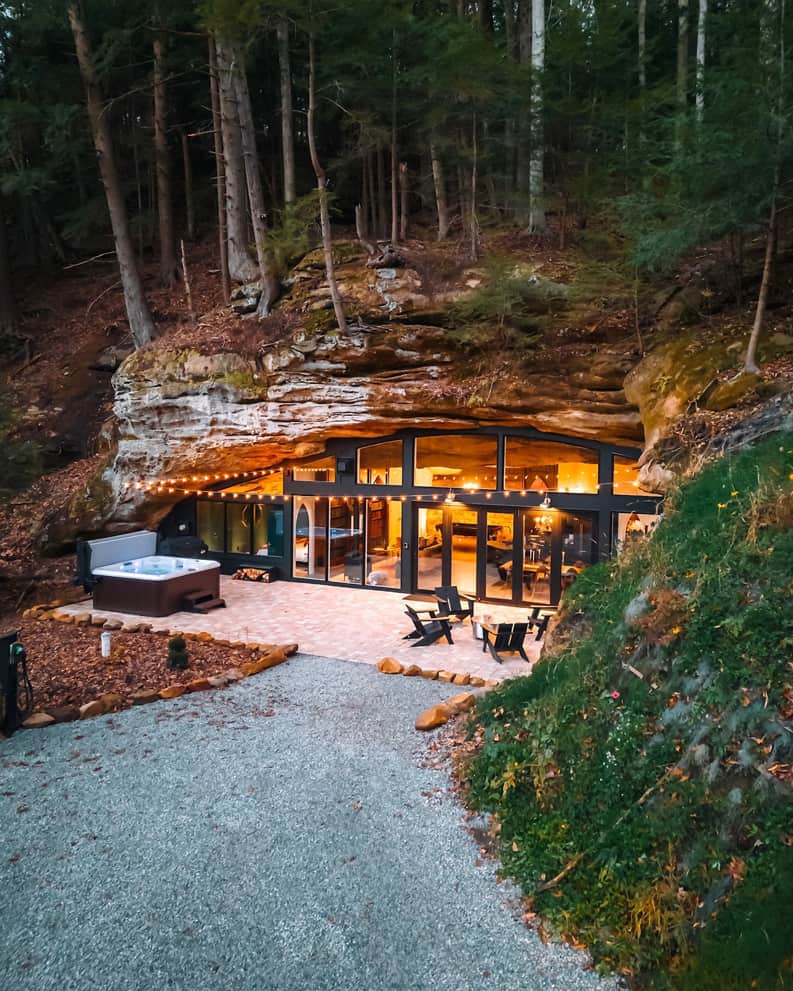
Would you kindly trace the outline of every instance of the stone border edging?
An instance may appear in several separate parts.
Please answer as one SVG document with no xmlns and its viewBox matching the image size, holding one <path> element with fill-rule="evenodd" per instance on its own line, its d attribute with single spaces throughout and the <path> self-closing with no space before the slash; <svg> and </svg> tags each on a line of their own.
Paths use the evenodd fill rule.
<svg viewBox="0 0 793 991">
<path fill-rule="evenodd" d="M 23 617 L 43 621 L 50 620 L 82 627 L 100 627 L 105 630 L 127 633 L 147 633 L 167 637 L 175 637 L 222 646 L 245 649 L 260 656 L 256 659 L 228 669 L 216 675 L 198 677 L 189 682 L 169 685 L 161 689 L 147 689 L 130 695 L 130 707 L 175 698 L 194 692 L 220 689 L 283 663 L 299 651 L 296 643 L 281 645 L 218 639 L 208 632 L 190 633 L 167 629 L 153 630 L 151 623 L 125 623 L 120 620 L 108 620 L 88 612 L 75 614 L 62 612 L 59 608 L 65 604 L 61 599 L 52 603 L 30 607 L 23 612 Z M 58 723 L 80 720 L 119 711 L 126 707 L 122 696 L 114 692 L 109 692 L 81 705 L 50 706 L 47 710 L 32 713 L 22 724 L 23 729 L 41 728 Z"/>
<path fill-rule="evenodd" d="M 422 669 L 413 663 L 406 667 L 394 658 L 384 657 L 376 665 L 377 670 L 385 674 L 400 674 L 407 677 L 418 676 L 431 680 L 436 680 L 464 687 L 469 686 L 488 689 L 498 687 L 502 682 L 496 679 L 485 679 L 462 672 L 456 673 L 440 669 Z"/>
</svg>

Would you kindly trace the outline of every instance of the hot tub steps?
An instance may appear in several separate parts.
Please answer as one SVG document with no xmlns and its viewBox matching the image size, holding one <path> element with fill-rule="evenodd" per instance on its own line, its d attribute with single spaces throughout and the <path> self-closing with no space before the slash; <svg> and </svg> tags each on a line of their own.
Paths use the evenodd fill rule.
<svg viewBox="0 0 793 991">
<path fill-rule="evenodd" d="M 213 593 L 205 591 L 198 591 L 185 594 L 183 598 L 183 610 L 186 611 L 205 614 L 214 609 L 220 608 L 224 608 L 226 604 L 224 599 L 215 596 Z"/>
</svg>

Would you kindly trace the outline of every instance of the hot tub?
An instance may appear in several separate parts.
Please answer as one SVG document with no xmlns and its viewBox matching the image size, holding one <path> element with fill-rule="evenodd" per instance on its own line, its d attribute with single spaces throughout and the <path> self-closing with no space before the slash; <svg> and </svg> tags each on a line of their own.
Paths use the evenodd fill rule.
<svg viewBox="0 0 793 991">
<path fill-rule="evenodd" d="M 154 617 L 165 616 L 182 609 L 184 597 L 189 593 L 200 592 L 211 593 L 215 599 L 219 596 L 220 563 L 213 561 L 153 555 L 121 562 L 94 569 L 92 573 L 96 583 L 93 590 L 93 604 L 98 609 Z"/>
<path fill-rule="evenodd" d="M 78 578 L 93 595 L 94 606 L 98 609 L 155 617 L 168 615 L 183 609 L 185 596 L 195 592 L 219 598 L 220 563 L 202 558 L 157 555 L 157 535 L 150 531 L 139 531 L 134 533 L 78 543 Z"/>
</svg>

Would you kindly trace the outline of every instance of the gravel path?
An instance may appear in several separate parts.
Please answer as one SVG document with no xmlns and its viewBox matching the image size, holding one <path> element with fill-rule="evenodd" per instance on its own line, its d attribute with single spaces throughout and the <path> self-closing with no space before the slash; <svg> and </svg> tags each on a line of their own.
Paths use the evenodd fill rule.
<svg viewBox="0 0 793 991">
<path fill-rule="evenodd" d="M 614 986 L 581 969 L 585 959 L 562 946 L 545 946 L 513 917 L 510 887 L 494 883 L 492 865 L 476 866 L 477 846 L 463 823 L 461 807 L 449 796 L 446 772 L 419 765 L 428 741 L 411 727 L 417 712 L 459 690 L 422 679 L 384 677 L 370 667 L 299 654 L 287 664 L 221 692 L 197 695 L 41 731 L 20 732 L 0 745 L 0 988 L 41 991 L 170 989 L 249 991 L 467 991 L 573 991 Z"/>
</svg>

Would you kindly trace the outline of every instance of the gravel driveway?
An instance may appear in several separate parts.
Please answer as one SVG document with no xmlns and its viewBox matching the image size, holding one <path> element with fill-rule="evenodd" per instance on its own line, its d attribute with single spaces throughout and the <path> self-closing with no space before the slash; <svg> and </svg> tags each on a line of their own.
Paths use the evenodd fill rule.
<svg viewBox="0 0 793 991">
<path fill-rule="evenodd" d="M 129 991 L 169 988 L 257 991 L 425 991 L 567 991 L 614 986 L 581 969 L 585 958 L 563 947 L 544 945 L 514 918 L 509 886 L 495 884 L 492 865 L 476 866 L 478 851 L 442 770 L 421 765 L 428 741 L 411 727 L 418 711 L 460 690 L 418 678 L 385 677 L 369 667 L 299 654 L 287 664 L 225 690 L 164 702 L 101 718 L 18 734 L 0 745 L 0 988 Z"/>
</svg>

